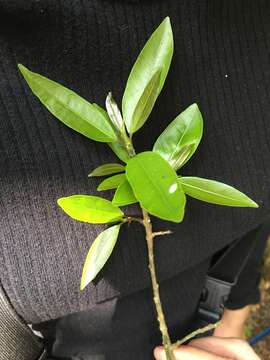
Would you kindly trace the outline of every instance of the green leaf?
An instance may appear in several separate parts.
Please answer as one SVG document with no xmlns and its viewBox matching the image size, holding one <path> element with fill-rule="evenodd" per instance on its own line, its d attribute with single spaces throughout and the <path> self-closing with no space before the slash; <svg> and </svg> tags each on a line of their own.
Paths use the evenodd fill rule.
<svg viewBox="0 0 270 360">
<path fill-rule="evenodd" d="M 119 233 L 120 228 L 120 224 L 110 227 L 107 229 L 100 233 L 91 246 L 86 258 L 83 269 L 82 273 L 80 289 L 82 290 L 93 280 L 103 267 L 109 258 L 113 250 L 117 240 Z"/>
<path fill-rule="evenodd" d="M 108 122 L 110 122 L 110 119 L 108 114 L 101 106 L 96 103 L 92 103 L 92 104 L 95 108 L 95 109 L 99 111 L 103 117 L 107 119 Z"/>
<path fill-rule="evenodd" d="M 118 140 L 107 116 L 90 103 L 72 91 L 61 85 L 47 78 L 29 70 L 21 64 L 18 64 L 18 67 L 32 91 L 52 114 L 66 125 L 76 131 L 91 139 L 102 142 L 110 142 Z"/>
<path fill-rule="evenodd" d="M 167 16 L 151 36 L 140 53 L 130 73 L 126 86 L 122 101 L 122 109 L 123 117 L 129 133 L 132 134 L 138 130 L 145 122 L 157 98 L 163 87 L 170 65 L 173 53 L 173 36 L 169 17 Z M 140 119 L 140 113 L 143 118 Z M 160 70 L 160 74 L 156 73 Z"/>
<path fill-rule="evenodd" d="M 123 212 L 109 201 L 105 199 L 99 197 L 86 195 L 73 195 L 68 197 L 64 197 L 57 200 L 58 205 L 71 217 L 76 220 L 89 223 L 106 223 L 113 222 L 119 220 L 124 216 Z"/>
<path fill-rule="evenodd" d="M 135 132 L 142 127 L 150 114 L 154 106 L 156 100 L 159 94 L 158 91 L 158 86 L 160 81 L 161 69 L 158 69 L 153 75 L 149 81 L 149 82 L 145 88 L 138 102 L 133 114 L 132 123 L 133 127 L 131 131 L 132 133 Z"/>
<path fill-rule="evenodd" d="M 173 168 L 177 170 L 187 162 L 195 152 L 201 140 L 203 132 L 203 119 L 197 104 L 193 104 L 177 116 L 161 134 L 154 145 L 153 151 L 159 153 L 164 159 L 168 161 Z"/>
<path fill-rule="evenodd" d="M 178 185 L 177 176 L 176 172 L 173 169 L 159 154 L 148 151 L 139 154 L 132 158 L 128 163 L 126 167 L 126 176 L 134 192 L 135 196 L 139 201 L 142 207 L 148 211 L 151 214 L 165 220 L 169 220 L 175 222 L 179 222 L 183 221 L 186 198 L 181 186 Z"/>
<path fill-rule="evenodd" d="M 120 133 L 125 133 L 125 126 L 123 121 L 122 116 L 118 107 L 112 96 L 112 94 L 113 93 L 109 92 L 106 98 L 106 108 L 109 116 L 116 129 L 118 129 Z"/>
<path fill-rule="evenodd" d="M 109 175 L 125 171 L 125 167 L 123 165 L 115 163 L 108 163 L 98 167 L 94 170 L 88 175 L 89 177 L 98 176 L 102 176 Z"/>
<path fill-rule="evenodd" d="M 99 191 L 101 191 L 113 189 L 117 188 L 120 184 L 124 182 L 126 178 L 125 174 L 118 174 L 113 176 L 112 176 L 108 178 L 101 182 L 97 189 Z"/>
<path fill-rule="evenodd" d="M 196 177 L 180 177 L 178 180 L 182 186 L 185 193 L 194 198 L 210 203 L 229 206 L 244 207 L 253 207 L 257 208 L 259 206 L 254 201 L 244 194 L 238 190 L 226 184 L 212 180 Z"/>
<path fill-rule="evenodd" d="M 118 142 L 114 142 L 112 143 L 108 143 L 108 144 L 112 150 L 117 156 L 120 160 L 126 163 L 127 163 L 130 158 L 130 157 L 124 145 Z"/>
<path fill-rule="evenodd" d="M 135 196 L 133 191 L 127 179 L 125 179 L 125 181 L 119 185 L 115 193 L 114 197 L 112 201 L 113 204 L 119 206 L 124 206 L 129 205 L 135 203 L 139 202 L 138 201 Z"/>
</svg>

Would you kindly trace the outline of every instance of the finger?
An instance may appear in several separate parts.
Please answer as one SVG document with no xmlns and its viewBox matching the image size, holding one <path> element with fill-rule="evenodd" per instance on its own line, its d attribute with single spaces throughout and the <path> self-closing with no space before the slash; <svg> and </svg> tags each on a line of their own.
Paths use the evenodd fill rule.
<svg viewBox="0 0 270 360">
<path fill-rule="evenodd" d="M 178 360 L 199 360 L 197 359 L 204 360 L 231 360 L 231 358 L 229 358 L 217 355 L 205 350 L 189 346 L 190 345 L 183 345 L 178 348 L 174 350 L 175 359 Z M 163 347 L 156 347 L 154 351 L 154 355 L 156 360 L 166 360 L 166 355 Z"/>
<path fill-rule="evenodd" d="M 233 338 L 225 338 L 217 337 L 211 336 L 213 337 L 209 337 L 198 339 L 192 340 L 189 344 L 190 346 L 205 350 L 210 351 L 215 354 L 220 355 L 238 360 L 247 360 L 245 359 L 254 360 L 260 360 L 260 359 L 246 341 L 241 339 Z"/>
</svg>

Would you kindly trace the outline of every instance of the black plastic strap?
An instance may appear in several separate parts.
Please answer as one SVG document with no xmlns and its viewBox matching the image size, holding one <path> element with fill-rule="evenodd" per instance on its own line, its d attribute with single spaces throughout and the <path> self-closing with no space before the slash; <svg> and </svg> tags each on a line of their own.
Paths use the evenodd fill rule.
<svg viewBox="0 0 270 360">
<path fill-rule="evenodd" d="M 219 320 L 223 313 L 225 304 L 229 297 L 233 286 L 237 283 L 238 279 L 248 260 L 255 246 L 257 239 L 257 232 L 261 225 L 251 231 L 246 235 L 238 239 L 228 246 L 222 252 L 217 254 L 209 270 L 201 297 L 200 303 L 198 309 L 198 318 L 207 323 L 214 323 Z"/>
<path fill-rule="evenodd" d="M 9 301 L 0 284 L 0 360 L 42 360 L 46 359 L 46 352 L 40 338 L 34 334 L 31 330 L 16 313 L 10 304 Z"/>
<path fill-rule="evenodd" d="M 211 278 L 215 278 L 234 285 L 237 283 L 239 276 L 244 268 L 255 246 L 257 239 L 256 235 L 261 225 L 252 230 L 244 236 L 238 239 L 228 246 L 219 257 L 217 261 L 213 264 L 209 270 L 208 274 Z"/>
</svg>

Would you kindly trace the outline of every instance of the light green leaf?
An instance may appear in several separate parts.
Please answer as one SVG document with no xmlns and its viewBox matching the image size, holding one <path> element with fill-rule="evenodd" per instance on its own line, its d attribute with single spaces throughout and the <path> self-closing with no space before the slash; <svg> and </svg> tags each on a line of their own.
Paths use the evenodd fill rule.
<svg viewBox="0 0 270 360">
<path fill-rule="evenodd" d="M 133 191 L 127 179 L 125 179 L 125 181 L 119 185 L 115 193 L 114 197 L 112 201 L 113 204 L 119 206 L 124 206 L 129 205 L 135 203 L 139 202 L 138 201 L 135 196 Z"/>
<path fill-rule="evenodd" d="M 130 158 L 130 157 L 125 147 L 122 143 L 116 142 L 112 142 L 114 143 L 108 143 L 108 144 L 112 150 L 117 156 L 120 160 L 126 163 L 127 163 Z"/>
<path fill-rule="evenodd" d="M 64 197 L 57 200 L 58 205 L 71 217 L 76 220 L 89 223 L 106 223 L 113 222 L 119 220 L 124 216 L 123 212 L 109 201 L 105 199 L 99 197 L 86 195 L 73 195 L 68 197 Z"/>
<path fill-rule="evenodd" d="M 101 182 L 97 189 L 99 191 L 101 191 L 113 189 L 117 188 L 120 184 L 124 182 L 126 178 L 125 174 L 118 174 L 113 176 L 112 176 L 108 178 Z"/>
<path fill-rule="evenodd" d="M 177 116 L 161 134 L 154 145 L 153 151 L 159 153 L 164 159 L 168 161 L 173 168 L 177 170 L 181 167 L 191 158 L 198 146 L 201 140 L 203 132 L 203 119 L 197 104 L 193 104 Z"/>
<path fill-rule="evenodd" d="M 128 132 L 131 134 L 137 131 L 144 123 L 149 115 L 158 95 L 162 90 L 170 65 L 173 53 L 173 36 L 169 17 L 167 16 L 151 36 L 140 53 L 130 73 L 126 86 L 122 101 L 122 110 L 123 116 Z M 160 75 L 156 74 L 159 69 L 161 70 Z M 138 117 L 141 113 L 142 118 Z"/>
<path fill-rule="evenodd" d="M 133 114 L 132 123 L 133 126 L 131 132 L 133 133 L 135 132 L 142 127 L 150 114 L 154 106 L 156 100 L 159 94 L 158 91 L 158 86 L 160 81 L 161 69 L 158 69 L 153 75 L 149 81 L 149 82 L 145 88 L 138 102 Z"/>
<path fill-rule="evenodd" d="M 238 190 L 226 184 L 212 180 L 196 177 L 181 177 L 177 179 L 182 186 L 185 193 L 194 198 L 210 203 L 229 206 L 244 207 L 253 207 L 257 208 L 259 206 L 254 201 L 244 194 Z"/>
<path fill-rule="evenodd" d="M 115 101 L 112 96 L 112 94 L 113 93 L 109 92 L 106 98 L 106 108 L 109 116 L 116 129 L 121 133 L 125 133 L 125 126 L 122 117 L 121 113 Z"/>
<path fill-rule="evenodd" d="M 76 131 L 91 139 L 102 142 L 110 142 L 118 140 L 108 118 L 101 111 L 97 111 L 97 107 L 91 104 L 74 92 L 59 84 L 47 78 L 29 70 L 20 63 L 18 67 L 32 91 L 52 114 L 66 125 Z"/>
<path fill-rule="evenodd" d="M 109 175 L 125 171 L 125 167 L 123 165 L 116 163 L 108 163 L 98 167 L 94 170 L 88 175 L 89 177 L 98 176 L 102 176 Z"/>
<path fill-rule="evenodd" d="M 169 220 L 175 222 L 179 222 L 183 221 L 186 198 L 181 186 L 178 185 L 177 176 L 176 172 L 173 169 L 159 154 L 148 151 L 139 154 L 134 157 L 127 163 L 126 170 L 126 176 L 134 192 L 135 196 L 139 201 L 142 207 L 148 211 L 151 214 L 165 220 Z"/>
<path fill-rule="evenodd" d="M 109 258 L 115 246 L 119 233 L 120 228 L 120 224 L 110 227 L 107 229 L 100 233 L 91 246 L 86 258 L 83 269 L 82 273 L 80 289 L 82 290 L 93 280 L 103 267 Z"/>
<path fill-rule="evenodd" d="M 105 109 L 104 109 L 99 105 L 96 103 L 92 103 L 93 106 L 100 112 L 103 117 L 107 119 L 108 122 L 110 122 L 110 119 L 108 114 Z"/>
</svg>

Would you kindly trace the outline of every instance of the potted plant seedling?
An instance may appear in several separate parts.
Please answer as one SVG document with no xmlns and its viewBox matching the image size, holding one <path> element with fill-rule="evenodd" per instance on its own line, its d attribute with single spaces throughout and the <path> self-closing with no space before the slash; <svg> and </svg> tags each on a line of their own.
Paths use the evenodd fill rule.
<svg viewBox="0 0 270 360">
<path fill-rule="evenodd" d="M 179 223 L 184 219 L 186 200 L 186 195 L 207 202 L 221 205 L 245 207 L 259 207 L 256 203 L 244 194 L 229 185 L 212 180 L 190 176 L 180 176 L 178 172 L 190 159 L 196 150 L 201 140 L 203 132 L 203 119 L 197 104 L 193 104 L 179 114 L 159 136 L 151 150 L 137 154 L 132 142 L 132 137 L 146 122 L 163 87 L 173 57 L 173 35 L 169 17 L 166 17 L 146 43 L 139 55 L 129 75 L 122 100 L 122 113 L 109 92 L 106 99 L 106 110 L 94 103 L 90 103 L 72 91 L 57 83 L 29 70 L 21 64 L 18 65 L 21 72 L 33 92 L 54 116 L 71 128 L 92 140 L 106 143 L 122 162 L 102 164 L 88 175 L 98 177 L 109 176 L 99 184 L 98 190 L 103 191 L 116 188 L 112 201 L 92 195 L 72 195 L 57 199 L 58 205 L 71 217 L 76 220 L 94 224 L 108 224 L 107 229 L 101 232 L 91 246 L 83 267 L 81 285 L 81 291 L 94 279 L 106 263 L 112 252 L 122 227 L 135 221 L 140 223 L 145 230 L 150 272 L 155 306 L 163 343 L 168 360 L 174 360 L 173 348 L 180 343 L 172 344 L 166 324 L 159 292 L 159 287 L 156 275 L 153 247 L 155 238 L 170 233 L 169 229 L 165 231 L 157 231 L 152 228 L 151 215 L 169 221 Z M 121 207 L 139 202 L 142 214 L 134 217 L 124 213 Z M 188 338 L 208 329 L 212 326 L 197 331 Z"/>
</svg>

